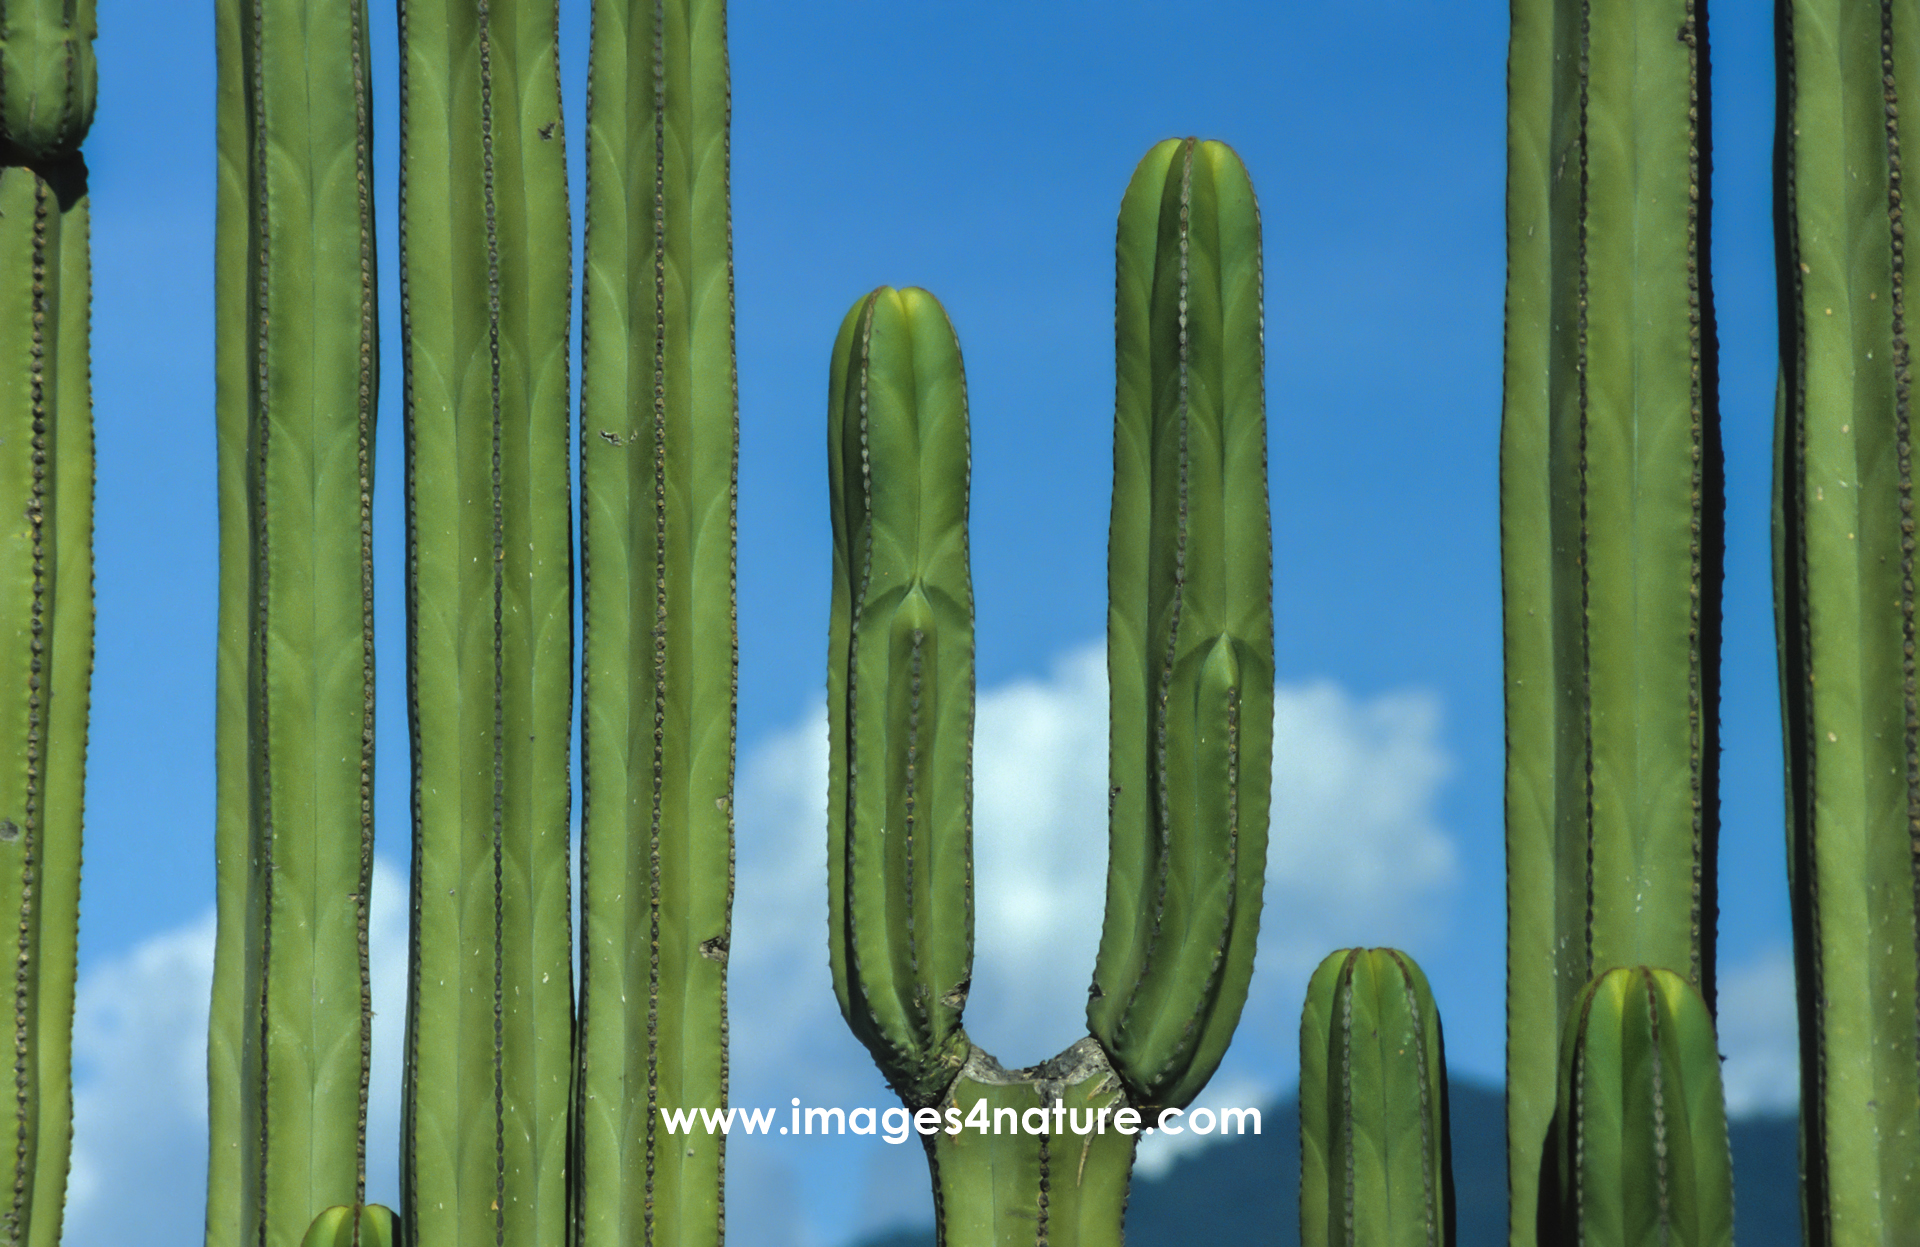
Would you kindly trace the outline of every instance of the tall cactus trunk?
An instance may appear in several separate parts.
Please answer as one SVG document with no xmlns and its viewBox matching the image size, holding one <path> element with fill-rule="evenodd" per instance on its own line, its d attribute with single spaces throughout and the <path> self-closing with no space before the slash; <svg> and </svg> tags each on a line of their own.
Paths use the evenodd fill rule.
<svg viewBox="0 0 1920 1247">
<path fill-rule="evenodd" d="M 208 1247 L 295 1247 L 322 1208 L 362 1199 L 370 1017 L 366 937 L 371 858 L 372 710 L 371 501 L 376 347 L 366 7 L 360 0 L 309 3 L 221 1 L 219 15 L 220 190 L 217 271 L 221 553 L 218 766 L 218 929 L 209 1051 L 211 1149 L 207 1231 Z"/>
<path fill-rule="evenodd" d="M 727 1064 L 726 978 L 732 884 L 731 801 L 735 737 L 734 499 L 737 432 L 728 186 L 728 83 L 723 0 L 599 0 L 594 9 L 589 97 L 587 218 L 581 440 L 584 629 L 581 983 L 575 1112 L 575 1240 L 584 1247 L 630 1244 L 716 1247 L 722 1238 L 724 1135 L 666 1136 L 658 1110 L 725 1107 Z"/>
<path fill-rule="evenodd" d="M 1558 1039 L 1573 998 L 1605 968 L 1639 963 L 1677 970 L 1712 1000 L 1721 494 L 1707 237 L 1707 91 L 1704 22 L 1696 0 L 1636 0 L 1598 15 L 1574 0 L 1515 0 L 1510 59 L 1507 345 L 1501 460 L 1506 673 L 1508 914 L 1508 1126 L 1513 1244 L 1534 1242 L 1537 1186 L 1554 1099 Z"/>
<path fill-rule="evenodd" d="M 1908 293 L 1917 258 L 1904 241 L 1900 104 L 1920 100 L 1920 5 L 1787 0 L 1778 6 L 1780 66 L 1776 171 L 1782 369 L 1776 439 L 1775 576 L 1788 776 L 1789 857 L 1801 1042 L 1801 1139 L 1805 1234 L 1809 1247 L 1882 1247 L 1920 1241 L 1920 999 L 1920 870 L 1913 853 L 1920 830 L 1920 710 L 1916 709 L 1914 556 Z"/>
<path fill-rule="evenodd" d="M 91 542 L 93 472 L 89 355 L 90 258 L 86 169 L 79 153 L 94 107 L 93 4 L 49 0 L 10 0 L 0 4 L 0 449 L 0 513 L 10 518 L 0 537 L 0 751 L 0 909 L 11 932 L 13 1092 L 0 1109 L 0 1134 L 11 1160 L 0 1196 L 0 1237 L 9 1243 L 49 1247 L 59 1242 L 71 1140 L 71 1042 L 76 964 L 81 825 L 93 619 Z"/>
<path fill-rule="evenodd" d="M 572 1062 L 568 836 L 571 657 L 568 364 L 569 228 L 556 56 L 556 10 L 551 0 L 404 0 L 400 7 L 402 76 L 402 280 L 406 373 L 409 572 L 408 683 L 414 769 L 411 949 L 402 1132 L 402 1200 L 412 1242 L 423 1247 L 565 1240 L 567 1121 Z"/>
</svg>

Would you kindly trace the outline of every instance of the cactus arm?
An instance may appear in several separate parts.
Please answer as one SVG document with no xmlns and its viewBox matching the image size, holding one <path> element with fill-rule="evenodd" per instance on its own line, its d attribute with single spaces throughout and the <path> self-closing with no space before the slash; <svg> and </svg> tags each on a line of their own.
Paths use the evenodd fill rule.
<svg viewBox="0 0 1920 1247">
<path fill-rule="evenodd" d="M 1907 290 L 1917 274 L 1903 232 L 1900 106 L 1920 97 L 1914 32 L 1905 10 L 1804 0 L 1779 7 L 1781 62 L 1779 146 L 1782 379 L 1777 435 L 1775 566 L 1789 800 L 1788 821 L 1802 1049 L 1802 1148 L 1806 1239 L 1810 1245 L 1911 1242 L 1920 1232 L 1920 1035 L 1916 1031 L 1919 913 L 1912 835 L 1920 823 L 1920 722 L 1913 697 L 1915 633 Z"/>
<path fill-rule="evenodd" d="M 1534 0 L 1515 5 L 1510 69 L 1507 354 L 1502 473 L 1508 767 L 1510 1164 L 1513 1242 L 1531 1242 L 1533 1195 L 1550 1108 L 1556 1037 L 1571 1000 L 1600 968 L 1638 962 L 1676 967 L 1712 996 L 1718 605 L 1719 459 L 1712 389 L 1712 312 L 1705 276 L 1704 21 L 1690 0 L 1643 2 L 1601 20 L 1573 4 Z"/>
<path fill-rule="evenodd" d="M 1117 381 L 1114 522 L 1110 553 L 1109 671 L 1113 710 L 1112 815 L 1107 913 L 1088 1011 L 1089 1024 L 1137 1101 L 1151 1105 L 1183 1105 L 1205 1084 L 1231 1037 L 1250 979 L 1264 867 L 1271 757 L 1272 659 L 1270 523 L 1266 506 L 1259 227 L 1252 189 L 1238 160 L 1224 145 L 1187 140 L 1160 144 L 1143 160 L 1123 202 L 1117 252 Z"/>
<path fill-rule="evenodd" d="M 731 798 L 734 737 L 734 495 L 737 434 L 727 187 L 728 91 L 723 4 L 707 0 L 652 6 L 606 0 L 595 5 L 589 104 L 582 429 L 583 773 L 580 1059 L 576 1097 L 576 1213 L 580 1243 L 719 1243 L 725 1137 L 697 1135 L 665 1147 L 653 1108 L 725 1107 L 727 1058 L 725 996 L 731 896 Z"/>
<path fill-rule="evenodd" d="M 1718 1058 L 1710 1018 L 1699 992 L 1682 975 L 1662 969 L 1618 967 L 1604 973 L 1575 999 L 1562 1040 L 1555 1128 L 1549 1144 L 1554 1160 L 1553 1181 L 1541 1191 L 1543 1240 L 1581 1245 L 1674 1243 L 1695 1247 L 1732 1247 L 1731 1170 Z"/>
<path fill-rule="evenodd" d="M 365 7 L 354 0 L 330 5 L 221 5 L 222 132 L 219 419 L 222 448 L 222 579 L 220 917 L 209 1063 L 213 1087 L 208 1243 L 295 1244 L 319 1209 L 362 1193 L 369 1030 L 365 899 L 371 871 L 372 670 L 370 577 L 375 325 Z"/>
<path fill-rule="evenodd" d="M 413 919 L 402 1150 L 403 1209 L 418 1243 L 558 1241 L 566 1234 L 566 1119 L 571 1080 L 567 764 L 571 690 L 567 379 L 568 224 L 552 6 L 503 0 L 477 6 L 411 0 L 401 5 L 403 306 L 405 310 L 409 528 L 409 698 L 414 757 Z"/>
<path fill-rule="evenodd" d="M 76 154 L 89 127 L 95 106 L 97 69 L 92 43 L 96 31 L 95 0 L 0 0 L 0 164 L 38 165 Z"/>
<path fill-rule="evenodd" d="M 1389 948 L 1331 953 L 1310 979 L 1301 1030 L 1301 1243 L 1307 1247 L 1353 1242 L 1438 1247 L 1454 1242 L 1444 1054 L 1438 1014 L 1424 976 L 1412 959 Z"/>
<path fill-rule="evenodd" d="M 837 998 L 850 1025 L 910 1108 L 934 1104 L 958 1071 L 968 1048 L 960 1022 L 971 971 L 972 926 L 970 808 L 973 697 L 972 604 L 966 537 L 968 447 L 965 384 L 957 340 L 942 308 L 925 291 L 882 289 L 855 305 L 836 344 L 830 403 L 829 455 L 836 554 L 830 661 L 830 913 Z"/>
</svg>

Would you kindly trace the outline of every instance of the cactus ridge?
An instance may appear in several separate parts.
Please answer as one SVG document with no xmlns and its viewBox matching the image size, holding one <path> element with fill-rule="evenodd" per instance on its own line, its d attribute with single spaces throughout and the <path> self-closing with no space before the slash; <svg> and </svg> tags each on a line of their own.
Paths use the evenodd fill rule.
<svg viewBox="0 0 1920 1247">
<path fill-rule="evenodd" d="M 969 1049 L 961 1025 L 972 952 L 971 739 L 973 712 L 972 603 L 965 530 L 968 468 L 965 380 L 957 341 L 943 308 L 925 291 L 882 289 L 862 298 L 844 321 L 834 354 L 829 439 L 835 542 L 835 584 L 830 671 L 830 953 L 841 1010 L 904 1100 L 916 1108 L 935 1103 L 958 1071 Z"/>
<path fill-rule="evenodd" d="M 736 722 L 735 520 L 737 415 L 728 188 L 728 97 L 724 4 L 709 0 L 633 5 L 604 0 L 594 6 L 587 121 L 588 174 L 581 431 L 581 562 L 583 586 L 581 960 L 574 1166 L 576 1242 L 718 1242 L 724 1230 L 724 1135 L 665 1143 L 655 1107 L 724 1107 L 727 1090 L 726 968 L 733 874 L 731 808 Z M 630 1128 L 625 1103 L 642 1093 L 649 1108 L 643 1129 Z M 650 429 L 634 424 L 639 412 L 651 412 Z"/>
<path fill-rule="evenodd" d="M 1115 494 L 1110 554 L 1109 679 L 1114 693 L 1108 902 L 1087 1019 L 1136 1099 L 1145 1104 L 1184 1105 L 1210 1076 L 1236 1023 L 1251 969 L 1264 864 L 1270 775 L 1272 662 L 1270 523 L 1266 507 L 1259 218 L 1251 187 L 1236 156 L 1222 144 L 1169 139 L 1144 158 L 1123 201 L 1117 240 Z"/>
</svg>

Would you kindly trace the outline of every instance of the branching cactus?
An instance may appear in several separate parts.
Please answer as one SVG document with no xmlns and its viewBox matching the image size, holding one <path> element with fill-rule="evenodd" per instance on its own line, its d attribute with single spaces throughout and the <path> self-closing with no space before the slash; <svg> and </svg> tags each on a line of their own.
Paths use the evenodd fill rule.
<svg viewBox="0 0 1920 1247">
<path fill-rule="evenodd" d="M 1142 161 L 1122 207 L 1118 252 L 1118 385 L 1111 623 L 1114 803 L 1108 913 L 1089 1011 L 1091 1035 L 1043 1065 L 1010 1071 L 969 1042 L 961 1023 L 972 971 L 971 839 L 972 611 L 966 535 L 968 472 L 966 391 L 958 344 L 943 309 L 925 291 L 880 289 L 853 307 L 835 343 L 829 399 L 829 472 L 834 530 L 830 674 L 829 880 L 832 972 L 843 1015 L 907 1105 L 940 1121 L 927 1140 L 940 1241 L 947 1247 L 1042 1241 L 1060 1247 L 1119 1244 L 1134 1138 L 1120 1124 L 1189 1103 L 1219 1063 L 1247 995 L 1265 864 L 1273 676 L 1257 209 L 1243 168 L 1224 145 L 1170 140 Z"/>
<path fill-rule="evenodd" d="M 1808 1247 L 1920 1243 L 1920 953 L 1920 858 L 1920 709 L 1916 703 L 1916 624 L 1908 292 L 1917 257 L 1905 239 L 1901 124 L 1920 95 L 1920 50 L 1914 47 L 1914 6 L 1798 0 L 1778 6 L 1780 67 L 1777 149 L 1781 377 L 1776 438 L 1775 576 L 1788 783 L 1789 864 L 1798 989 L 1804 1223 Z"/>
<path fill-rule="evenodd" d="M 725 1135 L 666 1136 L 657 1110 L 724 1107 L 727 1064 L 726 978 L 732 874 L 731 797 L 734 738 L 734 480 L 736 421 L 728 186 L 728 87 L 723 4 L 715 0 L 676 0 L 660 5 L 601 0 L 594 8 L 590 86 L 581 458 L 584 626 L 581 980 L 575 1122 L 576 1242 L 591 1247 L 637 1244 L 718 1247 Z"/>
<path fill-rule="evenodd" d="M 1733 1222 L 1731 1164 L 1718 1058 L 1711 1019 L 1699 993 L 1682 975 L 1663 969 L 1617 967 L 1600 976 L 1576 998 L 1562 1039 L 1556 1109 L 1540 1194 L 1539 1241 L 1581 1247 L 1658 1243 L 1684 1247 L 1731 1247 Z"/>
<path fill-rule="evenodd" d="M 93 624 L 91 545 L 93 460 L 89 366 L 89 215 L 85 167 L 79 153 L 94 104 L 93 4 L 0 2 L 0 448 L 0 512 L 10 518 L 0 540 L 0 799 L 0 908 L 10 932 L 12 1094 L 0 1099 L 0 1135 L 8 1158 L 0 1185 L 0 1240 L 50 1247 L 60 1238 L 71 1134 L 70 1062 L 77 935 L 82 803 Z"/>
<path fill-rule="evenodd" d="M 371 861 L 372 702 L 371 501 L 376 347 L 366 9 L 359 0 L 322 4 L 221 2 L 219 13 L 220 200 L 217 261 L 221 562 L 218 734 L 218 929 L 209 1050 L 211 1147 L 207 1232 L 208 1247 L 295 1246 L 322 1208 L 363 1198 L 370 1010 L 366 930 Z"/>
<path fill-rule="evenodd" d="M 1720 478 L 1707 234 L 1707 92 L 1704 23 L 1697 0 L 1640 0 L 1599 11 L 1558 0 L 1518 0 L 1513 7 L 1510 86 L 1506 364 L 1501 473 L 1506 675 L 1508 911 L 1508 1116 L 1513 1244 L 1533 1243 L 1535 1185 L 1552 1108 L 1557 1035 L 1575 996 L 1603 969 L 1640 963 L 1673 967 L 1712 1000 L 1715 889 Z"/>
<path fill-rule="evenodd" d="M 406 344 L 409 548 L 409 692 L 414 768 L 411 954 L 402 1127 L 402 1212 L 418 1247 L 562 1242 L 567 1235 L 567 1119 L 572 1071 L 568 847 L 571 608 L 568 365 L 569 228 L 552 3 L 403 0 L 400 9 L 402 52 L 402 294 Z"/>
<path fill-rule="evenodd" d="M 1301 1237 L 1302 1246 L 1449 1247 L 1455 1240 L 1445 1060 L 1439 1015 L 1424 974 L 1408 955 L 1391 949 L 1349 949 L 1328 955 L 1309 982 L 1300 1033 Z"/>
</svg>

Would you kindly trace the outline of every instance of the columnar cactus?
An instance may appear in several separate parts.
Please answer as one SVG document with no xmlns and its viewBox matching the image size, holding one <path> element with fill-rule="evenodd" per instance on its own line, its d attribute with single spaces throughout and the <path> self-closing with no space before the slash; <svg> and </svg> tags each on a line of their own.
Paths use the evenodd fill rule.
<svg viewBox="0 0 1920 1247">
<path fill-rule="evenodd" d="M 363 1198 L 370 1011 L 366 924 L 371 865 L 372 694 L 371 507 L 376 348 L 367 20 L 362 0 L 320 4 L 221 0 L 219 15 L 220 186 L 217 267 L 221 560 L 218 731 L 218 929 L 209 1051 L 211 1144 L 207 1231 L 208 1246 L 297 1245 L 320 1210 Z"/>
<path fill-rule="evenodd" d="M 941 1241 L 949 1247 L 1032 1241 L 1118 1245 L 1134 1137 L 1116 1129 L 1072 1134 L 1060 1123 L 1185 1106 L 1218 1066 L 1247 994 L 1265 864 L 1273 680 L 1269 521 L 1266 500 L 1258 215 L 1244 169 L 1224 145 L 1171 140 L 1147 154 L 1123 202 L 1118 242 L 1118 385 L 1109 644 L 1113 691 L 1113 803 L 1107 920 L 1089 1004 L 1090 1036 L 1046 1064 L 1010 1072 L 969 1042 L 961 1023 L 972 971 L 971 839 L 972 613 L 967 551 L 967 395 L 957 341 L 943 310 L 925 291 L 880 289 L 860 301 L 845 320 L 834 349 L 829 400 L 829 472 L 834 528 L 830 671 L 829 882 L 832 974 L 843 1014 L 909 1108 L 939 1110 L 947 1127 L 928 1139 Z M 1053 1117 L 1045 1134 L 988 1134 L 978 1125 L 1007 1110 Z"/>
<path fill-rule="evenodd" d="M 1445 1058 L 1439 1016 L 1424 975 L 1410 957 L 1394 949 L 1348 949 L 1328 955 L 1309 982 L 1300 1031 L 1301 1247 L 1365 1244 L 1450 1247 L 1455 1238 Z"/>
<path fill-rule="evenodd" d="M 1623 1247 L 1627 1244 L 1658 1243 L 1684 1247 L 1731 1247 L 1733 1224 L 1731 1165 L 1720 1072 L 1711 1019 L 1698 990 L 1677 972 L 1643 967 L 1616 967 L 1602 974 L 1576 998 L 1562 1039 L 1556 1111 L 1539 1211 L 1540 1241 L 1573 1247 Z"/>
<path fill-rule="evenodd" d="M 1712 315 L 1707 279 L 1705 26 L 1696 0 L 1640 0 L 1601 11 L 1558 0 L 1516 0 L 1510 60 L 1507 349 L 1501 457 L 1507 737 L 1508 985 L 1508 1123 L 1513 1244 L 1533 1243 L 1536 1181 L 1553 1102 L 1557 1035 L 1575 996 L 1606 967 L 1640 963 L 1674 968 L 1712 1000 L 1716 797 L 1720 467 L 1715 415 Z"/>
<path fill-rule="evenodd" d="M 1776 439 L 1775 576 L 1788 780 L 1789 857 L 1800 1021 L 1803 1194 L 1808 1247 L 1920 1242 L 1920 1016 L 1916 842 L 1920 829 L 1920 708 L 1916 707 L 1914 547 L 1908 286 L 1917 258 L 1904 239 L 1901 106 L 1920 99 L 1914 5 L 1797 0 L 1778 6 L 1781 120 L 1777 143 L 1781 373 Z"/>
<path fill-rule="evenodd" d="M 70 1058 L 77 935 L 82 802 L 93 625 L 91 546 L 93 461 L 89 367 L 89 215 L 85 166 L 79 152 L 94 107 L 93 4 L 10 0 L 0 4 L 0 449 L 0 513 L 10 518 L 0 537 L 0 757 L 0 906 L 11 932 L 12 1095 L 0 1098 L 0 1129 L 8 1157 L 0 1190 L 0 1239 L 47 1247 L 59 1241 L 71 1136 Z"/>
<path fill-rule="evenodd" d="M 677 0 L 661 5 L 601 0 L 594 7 L 588 122 L 587 230 L 583 338 L 581 570 L 584 600 L 581 971 L 574 1123 L 575 1241 L 594 1247 L 633 1243 L 718 1247 L 725 1135 L 666 1136 L 656 1110 L 725 1106 L 727 1062 L 726 979 L 732 875 L 731 799 L 734 740 L 734 505 L 736 421 L 728 186 L 728 90 L 723 4 L 715 0 Z"/>
<path fill-rule="evenodd" d="M 568 364 L 569 228 L 552 3 L 404 0 L 399 9 L 402 46 L 402 300 L 405 319 L 409 537 L 408 674 L 413 756 L 412 936 L 402 1129 L 402 1197 L 413 1243 L 426 1247 L 482 1242 L 561 1243 L 567 1232 L 567 1118 L 572 1068 L 567 776 L 571 703 L 571 607 Z"/>
</svg>

